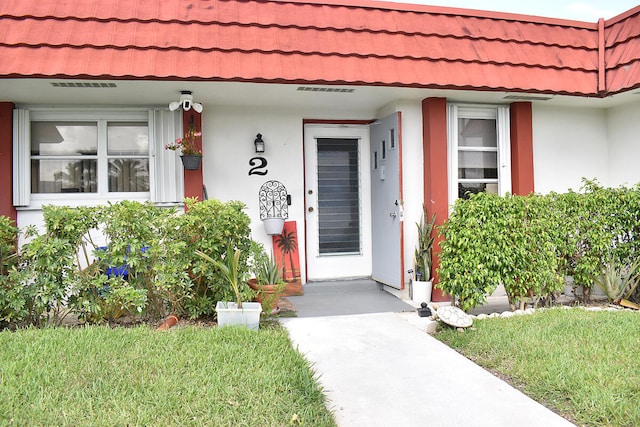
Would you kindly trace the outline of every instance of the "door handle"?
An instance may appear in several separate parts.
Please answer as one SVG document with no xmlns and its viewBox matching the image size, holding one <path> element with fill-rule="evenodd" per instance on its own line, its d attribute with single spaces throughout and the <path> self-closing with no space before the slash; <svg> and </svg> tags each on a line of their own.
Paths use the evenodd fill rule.
<svg viewBox="0 0 640 427">
<path fill-rule="evenodd" d="M 309 207 L 308 210 L 308 212 L 313 212 L 314 210 L 314 208 L 313 207 Z"/>
</svg>

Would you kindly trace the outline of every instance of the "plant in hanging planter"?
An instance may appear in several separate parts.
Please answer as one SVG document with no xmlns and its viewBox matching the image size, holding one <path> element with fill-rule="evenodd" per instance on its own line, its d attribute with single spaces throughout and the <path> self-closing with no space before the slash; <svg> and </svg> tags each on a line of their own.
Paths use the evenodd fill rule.
<svg viewBox="0 0 640 427">
<path fill-rule="evenodd" d="M 165 145 L 165 149 L 169 150 L 174 151 L 180 150 L 182 156 L 195 156 L 202 157 L 202 151 L 198 142 L 198 138 L 202 136 L 202 132 L 196 131 L 195 127 L 192 123 L 187 133 L 182 137 L 177 138 L 174 142 Z"/>
<path fill-rule="evenodd" d="M 191 124 L 188 132 L 182 137 L 178 138 L 172 143 L 165 145 L 165 149 L 175 151 L 180 150 L 181 154 L 181 158 L 183 165 L 186 170 L 198 170 L 200 167 L 202 159 L 202 151 L 198 142 L 198 138 L 201 137 L 202 133 L 195 130 L 195 126 Z"/>
</svg>

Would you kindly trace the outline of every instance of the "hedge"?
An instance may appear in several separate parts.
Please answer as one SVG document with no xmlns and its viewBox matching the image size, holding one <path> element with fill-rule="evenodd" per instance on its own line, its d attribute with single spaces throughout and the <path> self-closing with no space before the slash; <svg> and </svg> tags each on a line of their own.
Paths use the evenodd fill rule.
<svg viewBox="0 0 640 427">
<path fill-rule="evenodd" d="M 619 266 L 632 265 L 640 253 L 640 191 L 640 187 L 604 188 L 595 181 L 586 181 L 579 192 L 570 191 L 564 194 L 532 195 L 525 196 L 511 195 L 504 197 L 486 193 L 471 194 L 468 199 L 457 199 L 450 216 L 438 230 L 444 240 L 440 243 L 439 263 L 437 287 L 452 295 L 456 303 L 466 311 L 486 302 L 486 296 L 492 293 L 500 283 L 504 286 L 510 302 L 514 306 L 531 297 L 550 299 L 563 288 L 565 276 L 572 276 L 576 286 L 584 286 L 587 299 L 595 276 L 600 273 L 611 258 Z"/>
</svg>

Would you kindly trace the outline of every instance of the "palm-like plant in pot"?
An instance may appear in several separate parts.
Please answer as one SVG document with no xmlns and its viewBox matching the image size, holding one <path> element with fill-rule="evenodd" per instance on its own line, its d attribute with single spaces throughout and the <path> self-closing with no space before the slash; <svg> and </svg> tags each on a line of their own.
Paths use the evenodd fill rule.
<svg viewBox="0 0 640 427">
<path fill-rule="evenodd" d="M 418 241 L 414 253 L 414 268 L 412 280 L 412 297 L 415 302 L 430 302 L 432 285 L 431 279 L 432 259 L 432 254 L 434 239 L 432 232 L 435 222 L 436 216 L 434 214 L 429 222 L 426 222 L 426 211 L 423 205 L 421 218 L 420 222 L 416 224 L 418 232 Z"/>
<path fill-rule="evenodd" d="M 268 256 L 264 252 L 259 256 L 254 260 L 253 271 L 255 275 L 255 281 L 249 281 L 249 285 L 257 292 L 256 300 L 261 303 L 264 313 L 269 315 L 276 306 L 281 296 L 285 289 L 286 284 L 281 275 L 280 269 L 275 259 L 273 252 Z"/>
<path fill-rule="evenodd" d="M 262 308 L 260 302 L 242 302 L 241 288 L 246 282 L 246 277 L 239 273 L 241 253 L 240 249 L 235 249 L 230 245 L 223 260 L 217 260 L 198 250 L 194 252 L 203 259 L 219 269 L 233 291 L 236 298 L 236 302 L 217 301 L 216 310 L 218 317 L 218 326 L 233 325 L 244 325 L 252 329 L 258 329 L 259 319 Z"/>
</svg>

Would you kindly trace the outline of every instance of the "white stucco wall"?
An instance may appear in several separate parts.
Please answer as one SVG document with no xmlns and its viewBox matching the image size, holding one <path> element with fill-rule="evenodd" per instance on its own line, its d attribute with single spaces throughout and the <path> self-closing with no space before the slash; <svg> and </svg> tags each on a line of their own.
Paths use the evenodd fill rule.
<svg viewBox="0 0 640 427">
<path fill-rule="evenodd" d="M 258 193 L 261 185 L 268 180 L 278 180 L 284 184 L 292 198 L 292 203 L 289 207 L 289 220 L 297 222 L 299 250 L 302 273 L 305 278 L 305 227 L 303 133 L 303 123 L 304 119 L 327 120 L 368 120 L 384 117 L 400 110 L 402 119 L 402 149 L 404 220 L 404 271 L 412 267 L 413 251 L 417 240 L 415 223 L 420 219 L 423 193 L 422 148 L 422 116 L 420 101 L 400 101 L 377 111 L 353 111 L 317 109 L 299 110 L 271 108 L 251 108 L 208 105 L 203 116 L 203 177 L 209 198 L 224 200 L 240 200 L 247 205 L 247 213 L 252 221 L 252 238 L 264 244 L 267 250 L 272 250 L 272 238 L 267 235 L 259 218 Z M 259 155 L 255 153 L 253 141 L 258 133 L 262 133 L 266 146 L 266 152 L 260 156 L 267 159 L 266 175 L 249 175 L 250 159 Z M 18 216 L 18 223 L 21 228 L 31 224 L 42 226 L 42 212 L 38 209 L 21 211 Z"/>
<path fill-rule="evenodd" d="M 259 218 L 258 190 L 265 181 L 273 179 L 283 182 L 292 198 L 292 203 L 289 207 L 289 220 L 297 222 L 299 250 L 303 277 L 305 273 L 304 258 L 305 252 L 304 226 L 305 222 L 303 143 L 303 119 L 338 120 L 366 120 L 383 117 L 397 111 L 402 113 L 403 172 L 405 225 L 404 256 L 406 270 L 412 267 L 413 249 L 416 243 L 415 223 L 420 219 L 423 193 L 422 150 L 422 115 L 420 102 L 408 101 L 388 106 L 379 111 L 341 112 L 321 110 L 299 111 L 257 108 L 223 107 L 208 108 L 203 118 L 203 140 L 204 148 L 203 174 L 209 197 L 224 200 L 242 200 L 247 206 L 247 212 L 252 220 L 252 237 L 265 245 L 268 251 L 272 248 L 271 237 L 266 234 Z M 249 175 L 249 159 L 255 156 L 253 142 L 257 133 L 262 133 L 266 146 L 264 157 L 268 160 L 267 176 Z"/>
<path fill-rule="evenodd" d="M 578 190 L 581 186 L 583 177 L 590 179 L 597 178 L 602 185 L 609 185 L 609 175 L 607 137 L 607 115 L 605 110 L 589 108 L 574 108 L 548 107 L 542 104 L 533 104 L 533 140 L 535 187 L 536 193 L 564 192 L 570 189 Z"/>
<path fill-rule="evenodd" d="M 640 182 L 640 169 L 638 162 L 640 158 L 640 99 L 637 102 L 614 108 L 607 111 L 608 128 L 609 152 L 608 164 L 609 172 L 609 185 L 616 187 L 623 185 L 634 185 Z"/>
<path fill-rule="evenodd" d="M 374 112 L 341 112 L 321 110 L 302 111 L 272 108 L 218 107 L 209 106 L 203 118 L 203 178 L 209 197 L 221 200 L 240 200 L 247 205 L 247 213 L 252 221 L 252 239 L 263 243 L 268 252 L 273 248 L 271 237 L 267 235 L 259 218 L 259 204 L 258 197 L 260 186 L 269 180 L 277 180 L 283 183 L 292 199 L 288 220 L 297 222 L 298 244 L 303 281 L 306 274 L 305 265 L 305 237 L 304 172 L 303 149 L 303 123 L 304 119 L 329 120 L 369 120 L 376 116 Z M 253 143 L 257 133 L 261 133 L 266 146 L 265 153 L 260 155 L 267 160 L 267 175 L 248 175 L 250 169 L 249 160 L 256 155 Z"/>
<path fill-rule="evenodd" d="M 422 114 L 420 101 L 397 101 L 377 111 L 312 108 L 301 110 L 283 108 L 255 107 L 251 108 L 207 105 L 203 118 L 203 175 L 209 198 L 224 200 L 242 200 L 247 206 L 247 213 L 252 220 L 252 237 L 271 251 L 272 239 L 266 233 L 259 217 L 258 193 L 261 185 L 268 180 L 278 180 L 284 184 L 292 198 L 292 203 L 289 207 L 289 220 L 297 222 L 299 250 L 302 273 L 305 278 L 305 228 L 303 132 L 303 120 L 367 120 L 384 117 L 398 111 L 402 114 L 402 151 L 404 218 L 404 261 L 405 283 L 409 281 L 405 271 L 412 267 L 413 251 L 417 240 L 415 226 L 420 217 L 424 192 L 422 162 Z M 542 104 L 533 104 L 533 123 L 535 187 L 537 193 L 563 192 L 571 188 L 579 190 L 583 177 L 596 178 L 604 185 L 634 184 L 640 180 L 640 171 L 634 160 L 640 156 L 640 101 L 610 110 L 587 108 L 552 107 Z M 257 133 L 262 133 L 266 146 L 267 175 L 249 175 L 249 160 L 256 156 L 253 143 Z M 41 210 L 19 211 L 18 225 L 42 224 Z"/>
</svg>

